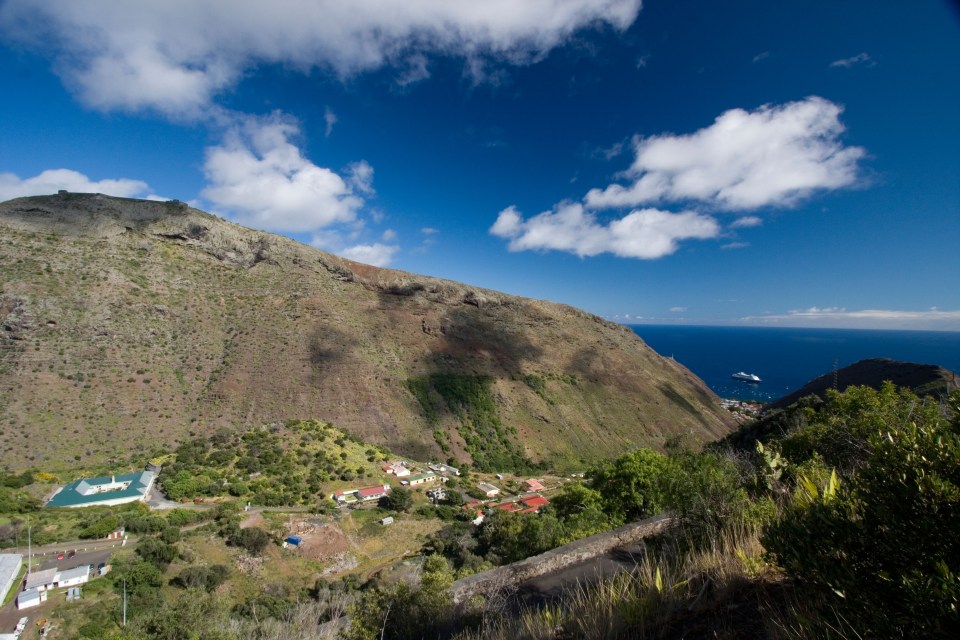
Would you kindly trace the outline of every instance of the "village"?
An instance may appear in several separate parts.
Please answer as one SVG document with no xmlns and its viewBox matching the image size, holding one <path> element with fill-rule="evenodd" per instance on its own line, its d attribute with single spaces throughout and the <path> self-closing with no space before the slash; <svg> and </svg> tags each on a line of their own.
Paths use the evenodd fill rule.
<svg viewBox="0 0 960 640">
<path fill-rule="evenodd" d="M 199 516 L 216 511 L 219 505 L 239 503 L 241 528 L 259 528 L 270 531 L 274 542 L 260 558 L 236 557 L 236 573 L 255 577 L 267 574 L 264 564 L 296 573 L 306 567 L 322 566 L 318 575 L 331 578 L 357 571 L 368 573 L 390 567 L 419 552 L 416 541 L 425 539 L 440 526 L 440 520 L 422 520 L 424 510 L 454 504 L 475 527 L 494 511 L 534 515 L 551 501 L 545 494 L 557 489 L 566 479 L 553 477 L 548 480 L 519 477 L 513 474 L 471 472 L 467 483 L 459 468 L 440 462 L 420 463 L 400 458 L 382 461 L 377 467 L 382 483 L 348 485 L 324 496 L 333 509 L 327 516 L 314 516 L 300 507 L 265 507 L 226 498 L 168 500 L 157 481 L 163 468 L 152 463 L 140 471 L 76 479 L 49 492 L 43 508 L 72 510 L 140 504 L 154 514 L 189 508 Z M 0 553 L 0 640 L 45 638 L 56 611 L 84 599 L 84 589 L 111 571 L 111 557 L 117 552 L 131 553 L 139 542 L 121 528 L 100 539 L 31 547 L 28 531 L 27 553 Z M 419 515 L 389 511 L 389 497 L 396 491 L 408 491 Z M 372 532 L 364 522 L 376 523 L 383 533 Z"/>
</svg>

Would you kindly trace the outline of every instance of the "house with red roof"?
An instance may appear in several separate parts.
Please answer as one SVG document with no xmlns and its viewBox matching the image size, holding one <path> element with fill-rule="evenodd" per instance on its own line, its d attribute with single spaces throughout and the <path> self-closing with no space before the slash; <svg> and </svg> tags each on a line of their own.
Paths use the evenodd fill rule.
<svg viewBox="0 0 960 640">
<path fill-rule="evenodd" d="M 534 479 L 529 479 L 525 481 L 526 490 L 532 492 L 541 491 L 545 489 L 544 485 L 538 480 Z"/>
<path fill-rule="evenodd" d="M 549 505 L 549 500 L 545 497 L 538 495 L 523 497 L 520 502 L 524 505 L 523 512 L 526 513 L 534 513 L 544 506 Z"/>
<path fill-rule="evenodd" d="M 392 492 L 389 484 L 339 491 L 331 495 L 331 499 L 339 504 L 350 504 L 360 502 L 368 502 L 378 500 Z"/>
</svg>

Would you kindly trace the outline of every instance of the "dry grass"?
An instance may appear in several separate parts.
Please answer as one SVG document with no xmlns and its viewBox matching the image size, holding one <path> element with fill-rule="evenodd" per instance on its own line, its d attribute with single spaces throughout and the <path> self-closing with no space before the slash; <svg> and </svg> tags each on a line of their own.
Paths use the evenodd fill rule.
<svg viewBox="0 0 960 640">
<path fill-rule="evenodd" d="M 479 629 L 461 633 L 457 640 L 533 640 L 586 638 L 598 640 L 664 638 L 752 638 L 775 637 L 765 614 L 774 606 L 769 594 L 780 590 L 780 577 L 762 561 L 762 549 L 756 531 L 742 530 L 725 533 L 700 550 L 684 554 L 667 551 L 645 556 L 631 572 L 622 572 L 593 585 L 580 585 L 566 594 L 561 605 L 524 609 L 516 616 L 507 616 L 502 602 L 489 599 L 482 603 L 475 603 L 467 615 L 484 621 Z"/>
</svg>

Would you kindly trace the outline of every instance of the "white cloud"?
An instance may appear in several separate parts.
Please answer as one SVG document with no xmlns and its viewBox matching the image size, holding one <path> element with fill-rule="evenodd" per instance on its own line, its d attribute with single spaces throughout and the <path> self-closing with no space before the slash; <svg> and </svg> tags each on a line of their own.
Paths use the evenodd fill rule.
<svg viewBox="0 0 960 640">
<path fill-rule="evenodd" d="M 730 225 L 731 228 L 748 228 L 760 226 L 763 222 L 762 219 L 756 216 L 745 216 L 735 219 Z"/>
<path fill-rule="evenodd" d="M 325 130 L 325 137 L 329 137 L 332 133 L 334 126 L 338 121 L 336 114 L 332 111 L 330 107 L 326 107 L 324 112 Z"/>
<path fill-rule="evenodd" d="M 512 206 L 503 210 L 490 230 L 492 234 L 509 240 L 508 248 L 512 251 L 533 250 L 557 250 L 569 252 L 582 257 L 608 253 L 623 257 L 654 259 L 675 253 L 680 240 L 713 238 L 719 234 L 720 228 L 713 218 L 689 211 L 674 213 L 652 209 L 637 210 L 604 224 L 579 203 L 566 202 L 527 220 Z"/>
<path fill-rule="evenodd" d="M 790 311 L 786 314 L 770 314 L 740 318 L 742 324 L 802 327 L 926 330 L 960 331 L 960 310 L 950 311 L 943 311 L 936 309 L 917 311 L 866 309 L 850 311 L 842 307 L 812 308 Z"/>
<path fill-rule="evenodd" d="M 403 62 L 402 69 L 396 80 L 397 84 L 402 87 L 425 80 L 431 76 L 428 67 L 428 61 L 426 56 L 418 53 L 411 56 Z"/>
<path fill-rule="evenodd" d="M 675 306 L 670 308 L 670 311 L 676 313 L 683 313 L 687 311 L 689 307 L 681 306 Z"/>
<path fill-rule="evenodd" d="M 347 179 L 349 183 L 353 188 L 367 196 L 371 196 L 375 194 L 372 184 L 373 182 L 374 170 L 372 166 L 365 161 L 361 160 L 348 166 L 347 171 Z"/>
<path fill-rule="evenodd" d="M 755 55 L 752 59 L 752 63 L 757 63 L 770 57 L 770 51 L 765 51 Z"/>
<path fill-rule="evenodd" d="M 839 138 L 845 129 L 839 119 L 841 107 L 823 98 L 811 97 L 804 100 L 777 106 L 764 106 L 752 112 L 734 108 L 719 116 L 712 125 L 689 135 L 664 135 L 634 139 L 635 162 L 624 175 L 632 181 L 628 185 L 613 184 L 603 189 L 592 189 L 584 200 L 590 208 L 628 207 L 659 201 L 677 202 L 698 201 L 723 210 L 747 210 L 770 206 L 789 206 L 817 191 L 851 186 L 857 179 L 857 163 L 866 153 L 861 147 L 844 147 Z"/>
<path fill-rule="evenodd" d="M 123 178 L 94 181 L 82 173 L 67 169 L 50 169 L 30 178 L 22 179 L 12 173 L 0 173 L 0 201 L 26 196 L 54 194 L 61 190 L 83 193 L 100 193 L 120 197 L 136 197 L 154 199 L 161 199 L 150 193 L 147 183 L 143 181 Z"/>
<path fill-rule="evenodd" d="M 296 124 L 276 114 L 266 118 L 240 117 L 221 144 L 207 149 L 204 171 L 209 184 L 201 194 L 217 208 L 242 224 L 272 231 L 291 232 L 311 231 L 337 223 L 353 222 L 364 201 L 354 190 L 359 186 L 371 186 L 363 180 L 372 177 L 372 169 L 364 161 L 352 166 L 347 180 L 329 169 L 317 166 L 302 155 L 298 147 L 289 141 L 300 132 Z"/>
<path fill-rule="evenodd" d="M 723 250 L 732 250 L 745 248 L 751 245 L 747 242 L 738 241 L 723 244 L 720 248 Z"/>
<path fill-rule="evenodd" d="M 387 245 L 380 243 L 353 246 L 338 252 L 344 257 L 354 261 L 381 267 L 387 266 L 392 260 L 394 256 L 400 247 L 396 245 Z"/>
<path fill-rule="evenodd" d="M 439 233 L 439 229 L 431 227 L 424 227 L 420 230 L 423 235 L 430 236 L 435 235 Z"/>
<path fill-rule="evenodd" d="M 0 28 L 9 39 L 29 42 L 58 57 L 58 71 L 86 104 L 99 109 L 155 109 L 177 117 L 196 115 L 219 93 L 236 83 L 246 70 L 258 64 L 278 63 L 306 71 L 317 66 L 346 76 L 392 63 L 407 68 L 408 75 L 426 74 L 425 53 L 463 57 L 469 69 L 484 67 L 484 61 L 498 60 L 520 65 L 536 61 L 575 32 L 604 22 L 623 31 L 637 18 L 642 0 L 461 0 L 373 0 L 365 2 L 344 2 L 340 0 L 275 0 L 267 4 L 250 0 L 145 0 L 122 4 L 111 0 L 6 0 L 0 7 Z"/>
<path fill-rule="evenodd" d="M 397 239 L 397 232 L 392 229 L 387 229 L 382 233 L 381 238 L 384 242 L 391 242 Z"/>
<path fill-rule="evenodd" d="M 875 66 L 875 61 L 865 52 L 864 52 L 848 58 L 835 60 L 829 64 L 830 68 L 835 68 L 840 67 L 845 68 L 849 68 L 855 65 L 863 64 L 867 66 Z"/>
</svg>

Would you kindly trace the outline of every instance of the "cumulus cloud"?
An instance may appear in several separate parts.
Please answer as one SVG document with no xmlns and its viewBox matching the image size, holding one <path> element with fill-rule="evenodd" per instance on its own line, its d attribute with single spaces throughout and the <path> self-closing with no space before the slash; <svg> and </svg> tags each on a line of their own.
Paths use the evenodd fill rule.
<svg viewBox="0 0 960 640">
<path fill-rule="evenodd" d="M 864 52 L 848 58 L 840 59 L 831 62 L 829 66 L 833 68 L 841 67 L 844 68 L 849 68 L 856 65 L 861 65 L 874 66 L 875 64 L 874 60 L 865 52 Z"/>
<path fill-rule="evenodd" d="M 356 191 L 371 192 L 372 168 L 363 161 L 351 166 L 346 179 L 328 168 L 319 167 L 303 156 L 299 148 L 290 141 L 300 132 L 296 123 L 277 115 L 264 118 L 240 117 L 229 130 L 221 144 L 208 148 L 203 169 L 209 183 L 202 193 L 216 208 L 242 224 L 272 231 L 289 232 L 313 231 L 333 224 L 353 222 L 365 201 Z"/>
<path fill-rule="evenodd" d="M 329 69 L 344 76 L 390 64 L 405 68 L 410 81 L 426 73 L 425 53 L 463 57 L 471 68 L 493 59 L 522 65 L 538 59 L 579 29 L 605 23 L 623 31 L 636 19 L 642 0 L 483 0 L 373 0 L 369 2 L 343 2 L 339 0 L 277 0 L 267 3 L 244 0 L 144 0 L 133 3 L 117 3 L 111 0 L 6 0 L 0 7 L 0 28 L 9 38 L 30 42 L 57 56 L 60 73 L 85 103 L 96 108 L 135 110 L 149 108 L 182 116 L 198 112 L 218 93 L 236 83 L 246 69 L 262 63 L 280 63 L 306 71 L 312 68 Z"/>
<path fill-rule="evenodd" d="M 656 202 L 700 202 L 722 210 L 747 210 L 773 206 L 790 206 L 819 190 L 837 189 L 855 184 L 858 172 L 858 161 L 866 154 L 862 148 L 845 146 L 839 139 L 845 128 L 840 121 L 841 106 L 819 97 L 812 98 L 777 106 L 766 105 L 754 111 L 732 109 L 720 115 L 712 125 L 689 135 L 663 135 L 634 139 L 635 161 L 623 175 L 631 181 L 625 185 L 618 183 L 588 192 L 584 202 L 591 208 L 629 207 Z"/>
<path fill-rule="evenodd" d="M 785 314 L 772 314 L 756 316 L 749 316 L 739 319 L 742 324 L 802 327 L 816 327 L 880 329 L 929 330 L 960 331 L 960 310 L 946 311 L 935 309 L 917 311 L 872 309 L 860 310 L 850 310 L 840 307 L 812 308 L 792 310 Z"/>
<path fill-rule="evenodd" d="M 94 181 L 84 174 L 70 169 L 50 169 L 30 178 L 22 179 L 12 173 L 0 173 L 0 201 L 27 196 L 52 194 L 62 190 L 84 193 L 100 193 L 120 197 L 136 197 L 154 199 L 161 199 L 150 193 L 147 183 L 143 181 L 123 178 Z"/>
<path fill-rule="evenodd" d="M 347 248 L 338 253 L 344 257 L 354 261 L 381 267 L 389 265 L 397 251 L 401 248 L 396 245 L 388 245 L 381 243 L 372 243 L 374 244 L 358 245 Z"/>
<path fill-rule="evenodd" d="M 624 216 L 605 223 L 600 221 L 580 203 L 566 202 L 527 220 L 513 206 L 501 211 L 490 231 L 493 235 L 509 240 L 508 248 L 512 251 L 533 250 L 556 250 L 570 252 L 582 257 L 608 253 L 622 257 L 654 259 L 676 252 L 679 240 L 712 238 L 718 236 L 721 228 L 713 218 L 690 211 L 675 213 L 653 209 L 635 210 Z"/>
<path fill-rule="evenodd" d="M 663 135 L 633 139 L 634 162 L 621 176 L 630 182 L 588 191 L 581 202 L 564 202 L 526 221 L 514 206 L 501 210 L 489 233 L 509 240 L 510 251 L 551 249 L 571 252 L 582 257 L 608 252 L 618 256 L 651 259 L 673 254 L 682 240 L 719 237 L 719 223 L 706 213 L 689 210 L 677 213 L 640 205 L 663 202 L 673 206 L 699 202 L 706 210 L 737 211 L 794 204 L 817 191 L 851 186 L 858 178 L 858 161 L 866 154 L 862 148 L 844 146 L 839 137 L 845 130 L 839 119 L 841 107 L 818 96 L 779 106 L 766 105 L 752 112 L 737 108 L 721 114 L 712 125 L 689 135 Z M 729 225 L 733 229 L 759 226 L 763 221 L 754 215 L 743 215 Z M 597 216 L 604 210 L 634 208 L 629 213 L 605 223 Z M 722 248 L 743 248 L 746 243 L 732 242 Z"/>
</svg>

